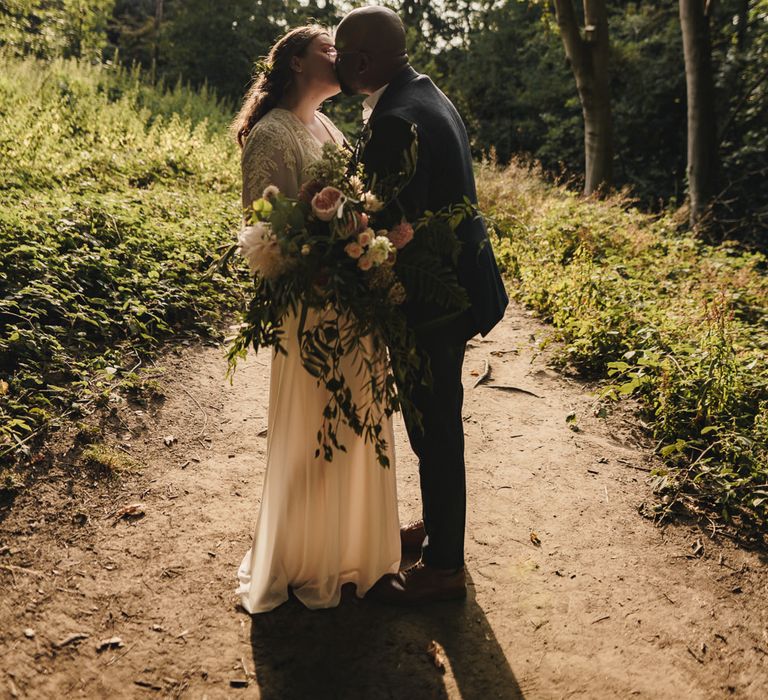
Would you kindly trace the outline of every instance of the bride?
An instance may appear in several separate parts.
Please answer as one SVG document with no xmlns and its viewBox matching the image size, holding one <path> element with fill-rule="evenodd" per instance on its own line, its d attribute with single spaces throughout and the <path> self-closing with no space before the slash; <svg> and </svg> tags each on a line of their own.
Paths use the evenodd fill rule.
<svg viewBox="0 0 768 700">
<path fill-rule="evenodd" d="M 385 574 L 399 571 L 400 544 L 391 420 L 382 427 L 389 449 L 390 468 L 380 467 L 373 446 L 348 428 L 339 429 L 339 440 L 347 452 L 335 451 L 332 463 L 315 456 L 316 440 L 328 394 L 300 364 L 297 317 L 291 313 L 283 320 L 285 354 L 272 355 L 269 401 L 266 474 L 253 543 L 240 565 L 238 594 L 241 604 L 250 614 L 271 610 L 288 599 L 290 589 L 307 608 L 329 608 L 338 605 L 343 584 L 353 583 L 360 598 Z M 243 207 L 249 207 L 269 185 L 277 186 L 284 195 L 295 199 L 305 179 L 307 167 L 320 158 L 323 144 L 332 141 L 343 147 L 344 137 L 317 107 L 340 90 L 334 69 L 335 51 L 331 36 L 319 26 L 306 26 L 289 31 L 272 47 L 268 59 L 246 95 L 232 128 L 242 151 Z M 365 377 L 357 375 L 350 359 L 344 375 L 354 393 L 365 392 Z"/>
</svg>

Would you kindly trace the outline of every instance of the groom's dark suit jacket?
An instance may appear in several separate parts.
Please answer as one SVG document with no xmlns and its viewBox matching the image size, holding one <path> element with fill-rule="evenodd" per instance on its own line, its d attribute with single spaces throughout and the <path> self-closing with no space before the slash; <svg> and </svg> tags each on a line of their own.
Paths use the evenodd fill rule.
<svg viewBox="0 0 768 700">
<path fill-rule="evenodd" d="M 392 81 L 381 96 L 364 131 L 360 146 L 360 158 L 369 177 L 375 173 L 379 179 L 402 169 L 404 152 L 412 142 L 412 129 L 414 125 L 418 136 L 418 159 L 413 177 L 398 196 L 399 210 L 389 213 L 394 222 L 404 215 L 411 222 L 429 211 L 436 211 L 469 198 L 473 204 L 477 201 L 472 159 L 465 127 L 455 107 L 427 76 L 419 74 L 407 65 Z M 478 217 L 464 221 L 456 231 L 462 245 L 456 271 L 460 285 L 467 291 L 471 306 L 469 311 L 440 329 L 440 337 L 463 342 L 478 332 L 484 335 L 502 318 L 508 300 L 483 221 Z M 415 320 L 415 325 L 429 321 L 429 314 L 440 315 L 437 309 L 411 309 L 408 314 Z"/>
</svg>

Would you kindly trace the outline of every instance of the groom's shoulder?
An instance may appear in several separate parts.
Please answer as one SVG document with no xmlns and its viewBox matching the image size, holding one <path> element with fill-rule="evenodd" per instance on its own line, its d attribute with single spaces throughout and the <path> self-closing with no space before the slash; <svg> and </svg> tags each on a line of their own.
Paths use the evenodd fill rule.
<svg viewBox="0 0 768 700">
<path fill-rule="evenodd" d="M 412 80 L 409 80 L 402 88 L 402 94 L 412 96 L 418 99 L 434 100 L 437 96 L 442 94 L 430 77 L 426 74 L 416 73 Z"/>
<path fill-rule="evenodd" d="M 415 74 L 413 78 L 398 88 L 391 100 L 386 100 L 386 106 L 381 112 L 399 116 L 414 122 L 437 119 L 454 109 L 450 101 L 427 74 Z"/>
</svg>

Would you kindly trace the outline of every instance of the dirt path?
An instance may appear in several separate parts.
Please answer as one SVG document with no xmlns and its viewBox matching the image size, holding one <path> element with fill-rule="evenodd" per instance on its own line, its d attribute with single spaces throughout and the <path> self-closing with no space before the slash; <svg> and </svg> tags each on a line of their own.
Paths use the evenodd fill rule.
<svg viewBox="0 0 768 700">
<path fill-rule="evenodd" d="M 272 613 L 251 618 L 235 608 L 235 572 L 249 541 L 262 487 L 268 381 L 267 355 L 249 358 L 230 387 L 224 380 L 220 348 L 191 346 L 165 359 L 156 372 L 168 395 L 162 408 L 136 413 L 137 407 L 118 401 L 106 440 L 131 453 L 144 467 L 104 487 L 60 468 L 19 499 L 0 525 L 0 697 L 381 698 L 759 698 L 768 686 L 768 601 L 764 564 L 758 556 L 715 542 L 692 526 L 657 528 L 637 512 L 643 502 L 652 502 L 647 482 L 648 452 L 633 436 L 633 423 L 623 412 L 598 420 L 590 388 L 548 370 L 533 341 L 547 331 L 514 307 L 488 339 L 472 344 L 465 366 L 469 506 L 467 549 L 471 587 L 468 601 L 407 610 L 384 608 L 349 597 L 336 610 L 308 612 L 293 600 Z M 417 470 L 398 426 L 400 516 L 407 521 L 419 514 Z M 134 502 L 144 503 L 145 518 L 115 521 L 116 510 Z M 446 670 L 442 674 L 426 651 L 432 641 L 440 643 Z M 490 382 L 471 388 L 487 360 L 493 369 Z M 123 647 L 96 652 L 98 642 L 120 636 Z M 578 433 L 565 419 L 576 412 Z M 179 440 L 169 448 L 162 443 L 168 434 Z M 511 385 L 537 395 L 493 387 Z M 248 673 L 248 687 L 232 687 Z M 692 552 L 699 537 L 704 551 Z"/>
</svg>

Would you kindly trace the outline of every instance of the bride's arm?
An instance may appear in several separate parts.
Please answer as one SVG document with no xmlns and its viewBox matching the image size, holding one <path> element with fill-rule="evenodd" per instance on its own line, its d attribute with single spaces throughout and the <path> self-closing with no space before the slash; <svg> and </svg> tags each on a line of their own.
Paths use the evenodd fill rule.
<svg viewBox="0 0 768 700">
<path fill-rule="evenodd" d="M 249 207 L 253 201 L 260 198 L 265 188 L 270 185 L 276 185 L 287 197 L 296 197 L 298 189 L 298 178 L 299 161 L 294 138 L 285 126 L 273 121 L 256 123 L 252 132 L 247 139 L 242 154 L 243 208 Z"/>
</svg>

